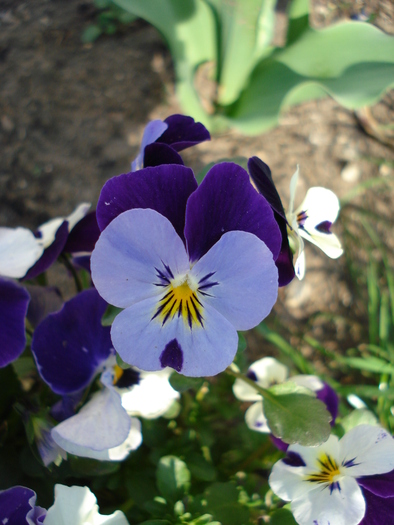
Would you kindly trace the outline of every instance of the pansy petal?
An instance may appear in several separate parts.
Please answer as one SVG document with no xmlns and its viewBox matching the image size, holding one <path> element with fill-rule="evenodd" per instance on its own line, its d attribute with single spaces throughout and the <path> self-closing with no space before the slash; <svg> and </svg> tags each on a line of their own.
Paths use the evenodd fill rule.
<svg viewBox="0 0 394 525">
<path fill-rule="evenodd" d="M 59 290 L 54 287 L 46 287 L 35 285 L 26 285 L 26 289 L 31 297 L 26 316 L 31 325 L 35 327 L 46 317 L 51 313 L 55 312 L 61 309 L 63 305 L 63 300 Z"/>
<path fill-rule="evenodd" d="M 299 173 L 299 167 L 297 164 L 296 170 L 292 177 L 290 181 L 290 185 L 289 206 L 289 216 L 293 216 L 294 206 L 295 196 L 296 192 L 296 188 L 298 183 Z"/>
<path fill-rule="evenodd" d="M 129 525 L 127 520 L 122 511 L 117 511 L 110 515 L 102 515 L 98 513 L 97 499 L 88 487 L 83 487 L 75 486 L 69 487 L 58 484 L 55 487 L 55 499 L 54 503 L 48 510 L 44 525 Z"/>
<path fill-rule="evenodd" d="M 167 130 L 157 139 L 157 142 L 168 144 L 177 151 L 180 151 L 187 148 L 207 140 L 210 140 L 210 135 L 207 129 L 200 122 L 195 122 L 193 118 L 178 114 L 167 117 L 164 121 L 168 126 Z"/>
<path fill-rule="evenodd" d="M 251 157 L 248 161 L 248 170 L 252 180 L 259 193 L 264 196 L 272 208 L 283 220 L 285 224 L 287 224 L 285 212 L 279 195 L 273 182 L 270 167 L 257 157 Z"/>
<path fill-rule="evenodd" d="M 384 498 L 394 498 L 394 469 L 388 473 L 362 477 L 357 479 L 357 481 L 361 487 L 367 491 L 371 492 L 375 495 Z"/>
<path fill-rule="evenodd" d="M 256 361 L 250 366 L 246 375 L 250 379 L 256 382 L 260 386 L 264 388 L 268 388 L 274 384 L 286 381 L 288 374 L 288 368 L 272 357 L 265 357 Z M 237 379 L 233 386 L 234 393 L 237 398 L 244 401 L 256 401 L 261 399 L 261 397 L 256 390 L 241 379 Z"/>
<path fill-rule="evenodd" d="M 343 250 L 340 242 L 337 236 L 331 232 L 327 233 L 323 233 L 316 230 L 311 229 L 307 231 L 301 227 L 299 230 L 299 234 L 310 242 L 318 247 L 329 257 L 333 259 L 339 258 L 343 254 Z"/>
<path fill-rule="evenodd" d="M 63 250 L 64 247 L 67 240 L 69 230 L 67 221 L 63 221 L 60 226 L 57 230 L 53 241 L 44 251 L 42 255 L 36 263 L 29 270 L 24 277 L 23 280 L 29 280 L 34 278 L 42 273 L 48 269 L 57 259 Z"/>
<path fill-rule="evenodd" d="M 119 446 L 125 441 L 129 434 L 131 426 L 130 418 L 121 405 L 120 395 L 113 389 L 104 388 L 104 389 L 94 394 L 91 400 L 86 403 L 77 414 L 64 421 L 52 429 L 51 435 L 55 442 L 63 449 L 67 452 L 79 456 L 96 458 L 95 453 L 104 451 Z"/>
<path fill-rule="evenodd" d="M 89 252 L 93 250 L 98 238 L 100 234 L 100 230 L 97 223 L 96 212 L 94 211 L 84 216 L 72 229 L 70 232 L 63 250 L 68 253 Z"/>
<path fill-rule="evenodd" d="M 322 455 L 328 455 L 336 461 L 340 463 L 339 456 L 340 458 L 340 449 L 339 440 L 337 436 L 331 434 L 328 440 L 321 445 L 314 447 L 307 447 L 297 444 L 291 445 L 288 450 L 289 452 L 298 454 L 304 462 L 307 468 L 309 473 L 320 471 L 321 466 L 320 459 Z"/>
<path fill-rule="evenodd" d="M 291 381 L 298 385 L 309 389 L 316 393 L 316 397 L 325 403 L 328 410 L 332 416 L 331 425 L 333 425 L 337 416 L 338 410 L 338 405 L 339 401 L 335 390 L 326 383 L 316 376 L 302 374 L 302 375 L 291 376 Z"/>
<path fill-rule="evenodd" d="M 38 517 L 46 514 L 46 511 L 40 507 L 35 507 L 36 493 L 32 490 L 22 486 L 16 486 L 0 492 L 0 524 L 19 525 L 36 525 Z"/>
<path fill-rule="evenodd" d="M 238 342 L 237 332 L 231 324 L 213 308 L 208 305 L 204 305 L 203 318 L 203 327 L 198 325 L 191 330 L 182 317 L 175 316 L 163 325 L 159 319 L 152 319 L 157 308 L 157 298 L 151 298 L 131 306 L 120 313 L 116 318 L 112 326 L 111 335 L 114 346 L 124 361 L 145 371 L 157 371 L 168 365 L 184 375 L 195 377 L 215 375 L 224 370 L 232 361 L 237 350 Z"/>
<path fill-rule="evenodd" d="M 364 489 L 363 493 L 366 503 L 366 513 L 359 525 L 389 525 L 393 522 L 394 510 L 394 497 L 386 498 L 382 498 Z"/>
<path fill-rule="evenodd" d="M 178 165 L 161 165 L 161 166 L 145 168 L 136 173 L 123 174 L 108 180 L 101 191 L 96 211 L 98 225 L 102 231 L 112 220 L 123 212 L 135 208 L 152 209 L 164 216 L 172 223 L 179 236 L 184 239 L 183 232 L 184 228 L 186 203 L 190 195 L 197 187 L 197 182 L 191 169 Z"/>
<path fill-rule="evenodd" d="M 312 491 L 305 496 L 299 498 L 292 501 L 291 505 L 291 509 L 296 521 L 300 525 L 357 525 L 363 517 L 365 513 L 365 501 L 361 490 L 357 483 L 354 479 L 345 477 L 339 481 L 340 489 L 336 488 L 331 491 L 329 486 L 323 487 L 315 484 Z"/>
<path fill-rule="evenodd" d="M 129 389 L 125 393 L 121 392 L 122 407 L 131 415 L 140 416 L 149 419 L 154 419 L 166 413 L 172 405 L 176 399 L 179 399 L 180 393 L 173 389 L 169 382 L 169 378 L 171 373 L 168 368 L 158 372 L 140 372 L 140 378 L 138 384 Z"/>
<path fill-rule="evenodd" d="M 165 144 L 156 142 L 151 144 L 150 144 L 145 148 L 144 161 L 144 167 L 151 167 L 158 166 L 164 164 L 172 164 L 185 165 L 181 157 L 172 147 Z"/>
<path fill-rule="evenodd" d="M 248 427 L 252 430 L 257 431 L 263 433 L 270 433 L 271 431 L 268 425 L 267 420 L 264 414 L 263 409 L 263 401 L 255 403 L 248 408 L 245 413 L 245 421 Z"/>
<path fill-rule="evenodd" d="M 23 351 L 26 343 L 25 328 L 25 319 L 30 299 L 28 292 L 18 284 L 10 280 L 0 278 L 0 367 L 4 367 L 19 357 Z"/>
<path fill-rule="evenodd" d="M 40 240 L 36 238 L 30 230 L 21 227 L 13 228 L 0 227 L 0 275 L 13 278 L 22 278 L 26 273 L 36 262 L 41 256 L 44 250 L 44 247 Z"/>
<path fill-rule="evenodd" d="M 183 273 L 189 269 L 189 261 L 182 241 L 175 231 L 170 221 L 152 209 L 134 209 L 127 211 L 116 217 L 102 233 L 92 254 L 91 261 L 92 279 L 101 296 L 110 303 L 118 307 L 124 308 L 149 297 L 156 296 L 162 292 L 163 288 L 159 276 L 159 272 L 166 272 L 166 266 L 172 272 Z"/>
<path fill-rule="evenodd" d="M 199 288 L 204 295 L 204 301 L 209 304 L 219 312 L 238 330 L 248 330 L 260 323 L 270 312 L 277 299 L 278 285 L 278 272 L 273 260 L 271 251 L 267 247 L 259 238 L 250 233 L 242 231 L 231 231 L 224 234 L 218 241 L 193 267 L 191 273 L 198 283 L 204 283 Z M 210 279 L 203 281 L 210 274 Z"/>
<path fill-rule="evenodd" d="M 349 476 L 358 477 L 387 473 L 394 469 L 394 440 L 387 430 L 377 426 L 367 425 L 360 425 L 353 428 L 343 436 L 340 442 L 342 463 L 347 467 L 346 471 Z"/>
<path fill-rule="evenodd" d="M 299 253 L 294 265 L 295 273 L 295 274 L 300 281 L 304 278 L 305 274 L 306 263 L 305 262 L 305 254 L 303 245 L 302 244 L 302 248 Z"/>
<path fill-rule="evenodd" d="M 308 190 L 303 201 L 295 212 L 295 216 L 302 212 L 306 212 L 307 216 L 304 223 L 306 231 L 311 227 L 315 228 L 318 224 L 326 222 L 334 223 L 338 215 L 340 207 L 338 198 L 331 190 L 321 187 L 313 187 Z"/>
<path fill-rule="evenodd" d="M 96 290 L 92 289 L 83 291 L 67 302 L 59 312 L 51 314 L 42 321 L 35 331 L 32 342 L 32 350 L 40 375 L 53 391 L 60 394 L 72 393 L 88 385 L 101 363 L 110 355 L 112 346 L 109 334 L 109 327 L 103 327 L 100 322 L 107 306 L 105 302 L 98 294 Z"/>
<path fill-rule="evenodd" d="M 157 119 L 152 121 L 147 124 L 144 130 L 140 151 L 135 159 L 131 164 L 132 172 L 142 169 L 144 166 L 144 154 L 146 146 L 156 141 L 163 133 L 167 128 L 169 126 L 162 121 Z"/>
<path fill-rule="evenodd" d="M 293 467 L 287 464 L 284 460 L 279 460 L 273 467 L 268 481 L 271 488 L 275 494 L 285 501 L 290 501 L 304 497 L 311 491 L 316 487 L 313 483 L 304 481 L 304 477 L 308 471 L 305 466 L 301 466 Z"/>
<path fill-rule="evenodd" d="M 198 188 L 190 197 L 187 203 L 185 231 L 189 256 L 192 262 L 197 261 L 227 232 L 237 230 L 248 232 L 255 235 L 265 243 L 272 252 L 274 260 L 278 257 L 282 241 L 280 231 L 272 210 L 266 199 L 255 191 L 250 182 L 247 172 L 237 164 L 222 162 L 211 168 Z"/>
</svg>

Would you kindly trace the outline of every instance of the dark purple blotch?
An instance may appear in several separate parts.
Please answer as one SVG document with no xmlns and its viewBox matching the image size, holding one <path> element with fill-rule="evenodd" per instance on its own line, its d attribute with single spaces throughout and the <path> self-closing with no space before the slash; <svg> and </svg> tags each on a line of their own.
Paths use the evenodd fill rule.
<svg viewBox="0 0 394 525">
<path fill-rule="evenodd" d="M 270 205 L 273 211 L 282 236 L 282 242 L 279 255 L 275 262 L 279 273 L 279 287 L 284 286 L 290 283 L 295 276 L 293 264 L 293 255 L 289 246 L 287 230 L 288 224 L 286 218 L 284 209 L 279 195 L 273 182 L 270 167 L 257 157 L 251 157 L 248 162 L 248 168 L 250 176 L 260 194 L 263 195 Z"/>
<path fill-rule="evenodd" d="M 178 339 L 173 339 L 168 343 L 163 351 L 160 356 L 160 363 L 162 368 L 169 367 L 173 368 L 176 372 L 181 372 L 183 365 L 183 352 L 177 340 Z"/>
<path fill-rule="evenodd" d="M 328 221 L 323 221 L 314 228 L 321 233 L 327 234 L 331 234 L 332 232 L 330 231 L 332 224 L 332 222 Z"/>
<path fill-rule="evenodd" d="M 286 465 L 294 467 L 302 467 L 307 465 L 305 463 L 301 456 L 297 453 L 292 451 L 289 451 L 284 459 L 282 460 Z"/>
</svg>

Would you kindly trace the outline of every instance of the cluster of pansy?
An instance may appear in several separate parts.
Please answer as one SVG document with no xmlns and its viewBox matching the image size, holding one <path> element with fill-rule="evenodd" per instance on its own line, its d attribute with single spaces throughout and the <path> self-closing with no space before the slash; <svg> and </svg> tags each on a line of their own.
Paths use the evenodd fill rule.
<svg viewBox="0 0 394 525">
<path fill-rule="evenodd" d="M 63 524 L 76 525 L 129 525 L 125 515 L 119 510 L 110 515 L 103 515 L 99 513 L 96 498 L 89 488 L 76 486 L 69 487 L 59 484 L 55 486 L 55 499 L 53 504 L 48 510 L 36 505 L 36 493 L 31 489 L 20 486 L 16 486 L 4 491 L 0 492 L 0 522 L 4 525 L 59 525 Z"/>
<path fill-rule="evenodd" d="M 23 228 L 0 228 L 0 366 L 6 366 L 20 356 L 26 345 L 25 322 L 32 331 L 31 349 L 40 377 L 59 398 L 49 409 L 50 418 L 36 418 L 34 427 L 38 450 L 45 465 L 60 461 L 67 453 L 100 460 L 121 461 L 142 443 L 140 418 L 155 418 L 165 414 L 179 397 L 168 381 L 173 370 L 187 376 L 212 376 L 221 372 L 232 363 L 238 347 L 238 331 L 254 328 L 269 314 L 277 298 L 278 288 L 305 274 L 303 237 L 309 240 L 334 259 L 343 253 L 338 239 L 330 230 L 340 208 L 335 194 L 323 188 L 310 188 L 302 205 L 294 211 L 294 196 L 299 169 L 292 178 L 290 204 L 287 216 L 267 165 L 255 156 L 248 160 L 248 172 L 236 163 L 220 162 L 210 169 L 199 186 L 191 169 L 185 166 L 179 152 L 210 138 L 206 128 L 189 117 L 174 115 L 163 121 L 153 121 L 145 128 L 141 148 L 131 167 L 132 171 L 108 180 L 101 192 L 96 211 L 88 213 L 90 205 L 82 203 L 70 216 L 49 221 L 33 232 Z M 373 475 L 391 472 L 392 467 L 350 470 L 364 460 L 364 450 L 350 460 L 341 451 L 331 456 L 336 437 L 314 450 L 287 444 L 272 435 L 275 445 L 288 455 L 274 467 L 270 480 L 272 489 L 284 500 L 292 500 L 296 519 L 302 524 L 350 523 L 340 507 L 334 521 L 329 513 L 316 514 L 318 504 L 304 494 L 323 489 L 339 500 L 350 497 L 358 507 L 351 516 L 367 516 L 374 497 L 391 497 L 390 489 L 372 489 Z M 80 504 L 87 512 L 81 523 L 127 524 L 121 512 L 100 519 L 94 497 L 86 488 L 57 486 L 54 506 L 47 512 L 35 506 L 35 493 L 20 486 L 0 493 L 0 509 L 3 522 L 13 512 L 25 512 L 19 523 L 60 523 L 59 512 L 70 512 L 64 522 L 79 524 L 71 512 Z M 77 279 L 79 267 L 91 272 L 90 287 L 64 303 L 57 289 L 36 286 L 34 279 L 49 268 L 60 257 Z M 246 422 L 254 431 L 269 432 L 260 395 L 242 380 L 235 381 L 234 392 L 238 399 L 255 402 L 247 411 Z M 287 379 L 288 369 L 270 357 L 253 363 L 246 376 L 264 388 Z M 314 376 L 293 376 L 290 380 L 313 391 L 326 405 L 335 422 L 339 400 L 330 386 Z M 375 456 L 391 450 L 391 439 L 382 429 L 375 440 L 375 429 L 366 433 L 365 443 L 384 441 L 386 449 L 379 445 Z M 121 310 L 110 327 L 101 323 L 109 304 Z M 353 476 L 359 492 L 348 492 L 342 478 Z M 312 489 L 297 491 L 294 479 L 303 481 Z M 281 470 L 294 468 L 281 485 Z M 117 364 L 116 351 L 122 360 L 122 367 Z M 312 504 L 309 515 L 304 508 Z"/>
</svg>

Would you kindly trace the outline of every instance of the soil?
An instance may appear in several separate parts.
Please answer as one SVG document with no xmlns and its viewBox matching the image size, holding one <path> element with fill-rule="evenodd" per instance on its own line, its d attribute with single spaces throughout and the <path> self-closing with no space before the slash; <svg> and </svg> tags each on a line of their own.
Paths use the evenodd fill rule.
<svg viewBox="0 0 394 525">
<path fill-rule="evenodd" d="M 21 225 L 33 228 L 51 217 L 69 214 L 81 201 L 96 203 L 102 185 L 109 177 L 129 171 L 130 162 L 137 153 L 144 126 L 152 118 L 162 118 L 181 111 L 174 94 L 174 75 L 170 56 L 162 39 L 155 29 L 140 20 L 115 35 L 102 37 L 92 44 L 82 44 L 82 31 L 93 22 L 96 12 L 91 2 L 79 0 L 36 0 L 32 2 L 17 0 L 0 0 L 0 140 L 2 155 L 0 170 L 0 224 L 7 226 Z M 258 155 L 270 166 L 285 205 L 288 201 L 290 177 L 299 163 L 301 171 L 301 182 L 298 193 L 299 201 L 310 186 L 323 186 L 334 190 L 341 199 L 362 182 L 374 180 L 379 183 L 353 200 L 333 229 L 341 238 L 359 219 L 356 206 L 366 206 L 385 220 L 384 241 L 392 251 L 394 154 L 391 136 L 382 142 L 366 134 L 355 114 L 328 98 L 303 104 L 283 114 L 278 127 L 258 137 L 245 137 L 234 131 L 229 131 L 184 153 L 185 162 L 198 171 L 206 164 L 221 158 Z M 302 282 L 295 281 L 280 293 L 280 298 L 275 310 L 282 326 L 294 334 L 302 328 L 307 329 L 331 348 L 337 349 L 360 340 L 366 308 L 349 277 L 347 257 L 334 261 L 327 258 L 314 246 L 307 246 L 307 274 Z M 320 1 L 315 4 L 314 21 L 319 26 L 364 10 L 363 2 L 355 2 L 352 13 L 348 5 Z M 370 2 L 365 9 L 377 14 L 375 23 L 388 32 L 393 32 L 393 5 L 389 2 Z M 373 116 L 384 123 L 393 112 L 393 94 L 389 93 L 372 111 Z M 317 314 L 324 312 L 337 317 L 336 321 L 319 321 Z M 368 258 L 361 238 L 356 258 Z M 261 352 L 251 340 L 252 354 Z M 305 345 L 301 349 L 308 356 L 311 350 Z"/>
</svg>

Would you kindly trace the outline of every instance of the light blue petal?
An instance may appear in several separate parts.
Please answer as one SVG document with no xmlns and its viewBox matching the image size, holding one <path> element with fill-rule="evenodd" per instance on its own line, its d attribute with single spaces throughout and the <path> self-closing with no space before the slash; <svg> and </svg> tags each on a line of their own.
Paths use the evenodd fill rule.
<svg viewBox="0 0 394 525">
<path fill-rule="evenodd" d="M 278 272 L 271 252 L 263 241 L 251 233 L 240 231 L 232 231 L 224 234 L 218 242 L 196 263 L 192 270 L 192 275 L 199 281 L 209 274 L 215 272 L 208 281 L 219 283 L 211 288 L 202 289 L 208 294 L 203 300 L 219 312 L 238 330 L 248 330 L 260 323 L 270 312 L 277 299 L 278 287 Z"/>
<path fill-rule="evenodd" d="M 164 362 L 161 356 L 170 343 L 175 342 L 181 354 L 181 363 L 176 355 L 173 368 L 185 375 L 195 377 L 215 375 L 224 370 L 232 361 L 237 350 L 238 338 L 236 330 L 222 315 L 209 305 L 203 308 L 203 327 L 198 325 L 191 330 L 182 317 L 177 316 L 163 324 L 158 318 L 152 319 L 157 307 L 157 298 L 150 298 L 126 309 L 117 316 L 112 326 L 111 335 L 114 346 L 124 361 L 145 371 L 156 371 L 171 365 L 168 361 Z"/>
<path fill-rule="evenodd" d="M 121 405 L 120 395 L 113 389 L 105 388 L 95 394 L 89 402 L 75 415 L 56 426 L 51 433 L 52 437 L 57 444 L 67 452 L 79 456 L 97 458 L 97 452 L 101 452 L 121 445 L 128 437 L 131 427 L 131 423 L 130 418 Z"/>
<path fill-rule="evenodd" d="M 121 308 L 127 307 L 137 302 L 162 293 L 162 287 L 158 286 L 158 270 L 165 271 L 165 264 L 175 273 L 185 273 L 190 266 L 183 242 L 177 234 L 170 221 L 152 209 L 133 209 L 122 213 L 117 217 L 103 230 L 92 254 L 91 262 L 92 278 L 95 286 L 99 293 L 107 302 Z"/>
<path fill-rule="evenodd" d="M 135 160 L 131 164 L 131 171 L 133 172 L 143 168 L 144 166 L 144 151 L 146 146 L 156 141 L 164 132 L 168 128 L 167 124 L 160 120 L 153 120 L 147 124 L 144 131 L 143 136 L 141 143 L 141 147 L 138 155 Z"/>
</svg>

